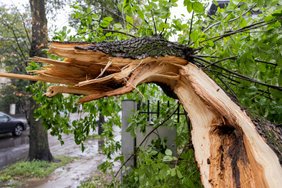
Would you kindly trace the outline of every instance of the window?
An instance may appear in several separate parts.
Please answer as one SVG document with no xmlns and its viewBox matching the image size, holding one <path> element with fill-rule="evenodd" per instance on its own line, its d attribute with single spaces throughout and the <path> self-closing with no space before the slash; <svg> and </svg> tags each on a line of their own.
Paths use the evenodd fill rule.
<svg viewBox="0 0 282 188">
<path fill-rule="evenodd" d="M 5 115 L 1 114 L 0 115 L 0 122 L 7 122 L 9 119 L 9 117 Z"/>
</svg>

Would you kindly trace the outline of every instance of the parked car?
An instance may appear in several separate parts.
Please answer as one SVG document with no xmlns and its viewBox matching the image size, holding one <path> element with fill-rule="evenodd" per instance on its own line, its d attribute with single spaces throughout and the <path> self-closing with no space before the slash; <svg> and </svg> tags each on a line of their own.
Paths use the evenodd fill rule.
<svg viewBox="0 0 282 188">
<path fill-rule="evenodd" d="M 13 117 L 10 116 L 2 112 L 0 112 L 0 134 L 5 133 L 11 133 L 15 136 L 20 136 L 25 129 L 26 131 L 26 124 L 22 121 Z"/>
</svg>

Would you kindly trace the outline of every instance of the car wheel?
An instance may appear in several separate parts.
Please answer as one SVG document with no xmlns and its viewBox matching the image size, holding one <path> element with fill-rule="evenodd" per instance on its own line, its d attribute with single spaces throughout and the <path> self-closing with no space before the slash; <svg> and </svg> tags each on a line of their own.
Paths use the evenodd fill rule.
<svg viewBox="0 0 282 188">
<path fill-rule="evenodd" d="M 16 125 L 15 129 L 14 127 L 13 135 L 16 136 L 20 136 L 21 135 L 23 131 L 23 127 L 20 125 Z"/>
</svg>

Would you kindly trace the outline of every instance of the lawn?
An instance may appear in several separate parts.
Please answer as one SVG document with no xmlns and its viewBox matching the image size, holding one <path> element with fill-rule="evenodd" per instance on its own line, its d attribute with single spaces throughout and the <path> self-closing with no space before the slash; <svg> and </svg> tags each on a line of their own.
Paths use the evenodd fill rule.
<svg viewBox="0 0 282 188">
<path fill-rule="evenodd" d="M 74 160 L 74 158 L 63 156 L 57 156 L 56 158 L 56 162 L 36 161 L 38 160 L 32 161 L 21 161 L 13 164 L 0 171 L 0 187 L 5 186 L 14 187 L 18 186 L 24 182 L 35 178 L 42 179 L 46 177 L 50 174 L 56 169 L 69 163 Z"/>
</svg>

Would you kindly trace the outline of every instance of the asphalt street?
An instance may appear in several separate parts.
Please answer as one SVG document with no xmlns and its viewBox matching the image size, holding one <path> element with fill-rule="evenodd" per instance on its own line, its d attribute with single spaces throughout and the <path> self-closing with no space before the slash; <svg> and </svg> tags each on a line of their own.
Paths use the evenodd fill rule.
<svg viewBox="0 0 282 188">
<path fill-rule="evenodd" d="M 21 136 L 17 137 L 12 136 L 12 134 L 0 134 L 0 169 L 19 160 L 26 159 L 28 155 L 28 151 L 29 147 L 28 143 L 29 141 L 29 129 L 26 129 Z"/>
</svg>

